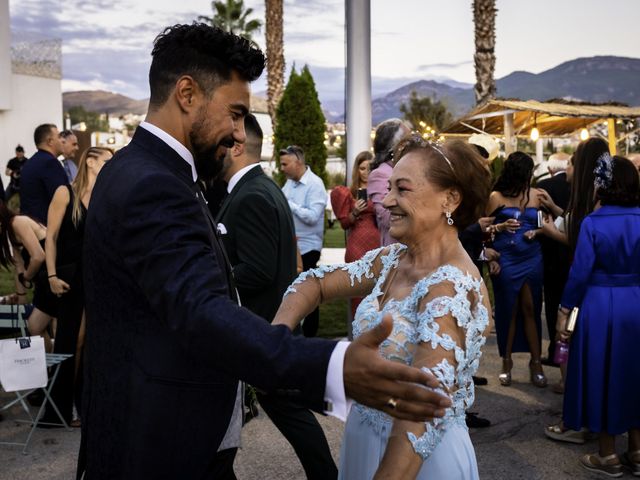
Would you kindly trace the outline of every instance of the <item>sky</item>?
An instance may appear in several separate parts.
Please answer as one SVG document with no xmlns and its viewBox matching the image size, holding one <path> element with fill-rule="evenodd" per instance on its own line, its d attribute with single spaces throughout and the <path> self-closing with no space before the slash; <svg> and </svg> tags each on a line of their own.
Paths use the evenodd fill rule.
<svg viewBox="0 0 640 480">
<path fill-rule="evenodd" d="M 13 42 L 57 38 L 63 40 L 63 91 L 104 89 L 139 99 L 148 97 L 147 76 L 153 39 L 166 26 L 178 23 L 190 23 L 200 15 L 211 15 L 211 1 L 203 0 L 9 0 Z M 518 70 L 538 73 L 575 58 L 599 55 L 611 55 L 640 58 L 640 42 L 637 34 L 640 17 L 640 0 L 497 0 L 496 79 Z M 473 64 L 474 42 L 471 0 L 371 0 L 372 57 L 372 84 L 374 96 L 383 94 L 417 79 L 447 79 L 470 84 L 475 82 Z M 344 0 L 284 0 L 285 57 L 288 72 L 292 65 L 310 65 L 322 101 L 340 100 L 344 94 L 345 37 Z M 245 0 L 245 5 L 254 9 L 254 17 L 264 18 L 264 0 Z M 260 78 L 253 87 L 255 92 L 265 91 L 265 78 Z M 264 28 L 254 39 L 264 48 Z"/>
</svg>

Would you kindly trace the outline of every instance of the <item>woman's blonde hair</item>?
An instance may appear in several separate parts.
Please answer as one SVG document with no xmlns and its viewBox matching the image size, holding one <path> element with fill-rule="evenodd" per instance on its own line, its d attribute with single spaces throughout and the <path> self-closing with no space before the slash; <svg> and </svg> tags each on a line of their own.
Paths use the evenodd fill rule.
<svg viewBox="0 0 640 480">
<path fill-rule="evenodd" d="M 73 200 L 72 217 L 72 222 L 77 227 L 82 218 L 82 212 L 81 207 L 82 195 L 86 189 L 89 183 L 89 175 L 87 161 L 90 158 L 96 160 L 104 153 L 109 153 L 113 156 L 114 152 L 111 148 L 103 147 L 91 147 L 83 152 L 78 163 L 78 171 L 76 176 L 71 185 L 74 196 Z"/>
</svg>

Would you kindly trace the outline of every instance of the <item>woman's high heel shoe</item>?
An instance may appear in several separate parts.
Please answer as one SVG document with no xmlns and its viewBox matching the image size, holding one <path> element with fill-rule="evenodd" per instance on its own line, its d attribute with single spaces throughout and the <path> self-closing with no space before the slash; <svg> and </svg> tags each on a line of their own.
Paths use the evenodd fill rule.
<svg viewBox="0 0 640 480">
<path fill-rule="evenodd" d="M 503 358 L 502 373 L 498 376 L 501 386 L 510 386 L 512 382 L 511 371 L 513 366 L 513 362 L 511 358 Z"/>
<path fill-rule="evenodd" d="M 547 387 L 547 379 L 542 370 L 542 364 L 540 360 L 535 361 L 531 360 L 529 363 L 530 375 L 530 379 L 531 383 L 537 387 L 542 388 Z M 535 367 L 539 367 L 540 373 L 536 373 L 537 368 Z"/>
</svg>

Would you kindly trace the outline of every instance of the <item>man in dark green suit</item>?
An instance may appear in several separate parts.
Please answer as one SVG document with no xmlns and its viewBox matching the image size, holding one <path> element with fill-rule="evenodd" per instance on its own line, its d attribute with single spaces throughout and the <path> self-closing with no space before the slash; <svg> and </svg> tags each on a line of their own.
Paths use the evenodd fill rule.
<svg viewBox="0 0 640 480">
<path fill-rule="evenodd" d="M 246 140 L 244 144 L 237 143 L 227 153 L 222 174 L 227 184 L 228 195 L 221 207 L 216 219 L 234 273 L 234 277 L 242 305 L 268 321 L 272 321 L 286 289 L 296 277 L 296 249 L 295 230 L 292 215 L 286 199 L 278 186 L 263 171 L 260 164 L 263 134 L 256 117 L 250 114 L 245 117 Z M 264 410 L 295 450 L 309 479 L 336 479 L 337 473 L 324 432 L 311 411 L 296 403 L 281 397 L 258 393 L 258 399 Z"/>
</svg>

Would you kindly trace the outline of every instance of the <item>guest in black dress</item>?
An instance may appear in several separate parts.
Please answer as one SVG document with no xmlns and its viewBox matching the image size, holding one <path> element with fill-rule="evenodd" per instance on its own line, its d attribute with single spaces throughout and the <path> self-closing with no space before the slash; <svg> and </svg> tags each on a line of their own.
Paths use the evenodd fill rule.
<svg viewBox="0 0 640 480">
<path fill-rule="evenodd" d="M 59 187 L 54 194 L 48 213 L 48 232 L 45 251 L 50 290 L 59 297 L 58 320 L 54 353 L 75 354 L 75 362 L 64 362 L 61 366 L 58 378 L 52 393 L 54 400 L 65 420 L 75 426 L 80 427 L 79 417 L 71 419 L 74 403 L 79 412 L 81 387 L 76 380 L 81 378 L 77 373 L 80 365 L 84 333 L 84 292 L 82 278 L 82 258 L 84 227 L 87 209 L 95 181 L 101 168 L 113 155 L 113 151 L 107 148 L 91 147 L 84 152 L 79 161 L 78 173 L 72 184 Z M 53 421 L 52 411 L 47 411 L 47 415 Z"/>
</svg>

